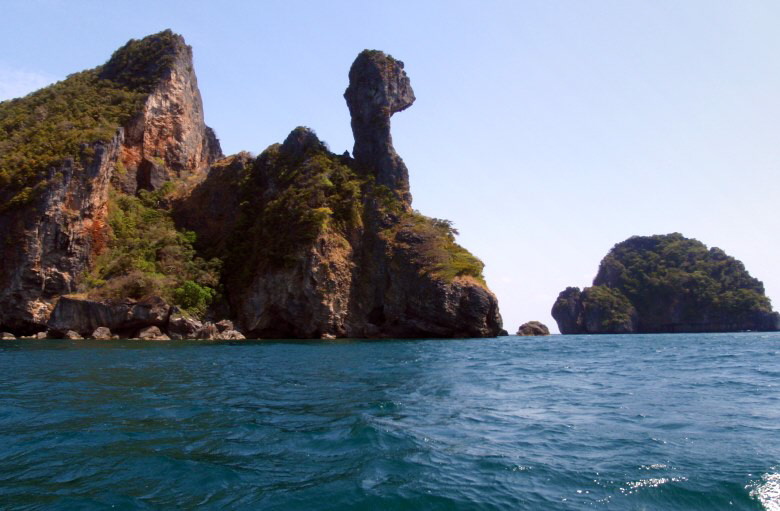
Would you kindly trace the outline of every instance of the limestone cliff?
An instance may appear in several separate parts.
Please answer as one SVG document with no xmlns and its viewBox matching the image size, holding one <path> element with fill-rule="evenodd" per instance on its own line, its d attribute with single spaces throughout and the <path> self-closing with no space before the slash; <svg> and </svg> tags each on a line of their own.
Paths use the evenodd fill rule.
<svg viewBox="0 0 780 511">
<path fill-rule="evenodd" d="M 49 170 L 50 180 L 34 203 L 19 209 L 11 209 L 0 213 L 0 246 L 3 254 L 0 260 L 0 324 L 9 329 L 23 333 L 30 333 L 44 328 L 56 300 L 60 295 L 75 292 L 79 279 L 96 253 L 104 249 L 109 235 L 107 224 L 107 198 L 112 172 L 124 138 L 121 128 L 108 143 L 98 142 L 89 147 L 94 155 L 82 155 L 78 160 L 66 159 L 58 168 Z"/>
<path fill-rule="evenodd" d="M 389 117 L 413 104 L 414 95 L 402 62 L 377 51 L 362 51 L 351 68 L 346 96 L 355 137 L 354 156 L 332 154 L 311 129 L 297 127 L 282 144 L 274 144 L 256 158 L 245 152 L 223 159 L 215 134 L 204 123 L 202 103 L 192 63 L 192 52 L 179 35 L 166 31 L 120 47 L 105 65 L 79 74 L 27 97 L 0 104 L 0 127 L 12 135 L 0 147 L 0 329 L 23 334 L 109 337 L 114 334 L 152 339 L 183 338 L 242 339 L 229 317 L 247 334 L 259 338 L 404 337 L 469 337 L 498 335 L 502 330 L 497 301 L 482 279 L 482 262 L 455 242 L 456 232 L 448 221 L 425 217 L 412 209 L 407 168 L 392 146 Z"/>
<path fill-rule="evenodd" d="M 402 62 L 379 51 L 365 50 L 358 55 L 349 72 L 349 86 L 344 94 L 351 116 L 351 125 L 355 142 L 353 151 L 356 167 L 360 172 L 375 176 L 377 184 L 386 186 L 398 194 L 406 204 L 411 204 L 411 197 L 409 189 L 408 170 L 393 146 L 390 130 L 390 116 L 411 106 L 416 99 Z"/>
<path fill-rule="evenodd" d="M 116 52 L 104 66 L 69 77 L 64 81 L 23 98 L 0 104 L 0 123 L 10 127 L 8 142 L 0 152 L 0 198 L 5 206 L 0 211 L 0 325 L 24 333 L 44 329 L 58 296 L 75 292 L 97 256 L 104 252 L 113 233 L 107 223 L 111 184 L 129 194 L 141 189 L 155 190 L 170 180 L 203 178 L 210 163 L 221 155 L 217 139 L 204 123 L 201 101 L 192 65 L 191 50 L 179 36 L 167 31 L 132 42 Z M 36 140 L 58 149 L 44 158 Z M 69 142 L 58 146 L 55 137 L 61 137 Z M 84 118 L 95 119 L 92 124 L 85 124 Z"/>
<path fill-rule="evenodd" d="M 282 144 L 274 144 L 253 161 L 239 154 L 212 167 L 209 177 L 175 207 L 177 222 L 198 233 L 199 249 L 224 259 L 225 294 L 238 323 L 248 335 L 259 337 L 480 337 L 497 335 L 502 329 L 497 300 L 482 280 L 482 263 L 454 241 L 454 231 L 448 221 L 427 218 L 411 209 L 407 167 L 393 149 L 390 131 L 390 115 L 411 105 L 415 98 L 401 62 L 378 51 L 364 51 L 358 56 L 349 73 L 350 82 L 345 95 L 351 114 L 355 140 L 354 157 L 333 155 L 310 128 L 295 128 Z M 212 213 L 202 214 L 204 209 L 231 218 L 225 223 L 214 224 Z M 219 197 L 232 197 L 223 204 Z"/>
<path fill-rule="evenodd" d="M 552 314 L 562 334 L 603 333 L 712 332 L 750 330 L 780 330 L 780 315 L 772 310 L 770 300 L 765 296 L 763 284 L 748 273 L 743 264 L 716 247 L 709 249 L 700 242 L 675 233 L 670 235 L 636 236 L 616 245 L 602 261 L 592 287 L 581 290 L 571 287 L 560 293 L 552 309 Z"/>
<path fill-rule="evenodd" d="M 143 85 L 150 91 L 141 108 L 125 126 L 125 140 L 122 146 L 119 161 L 122 171 L 114 174 L 112 179 L 124 193 L 135 193 L 138 189 L 158 190 L 164 183 L 175 179 L 192 178 L 196 180 L 204 176 L 209 165 L 222 156 L 220 146 L 213 131 L 205 124 L 201 97 L 192 61 L 192 50 L 179 35 L 165 32 L 139 41 L 131 41 L 116 52 L 100 72 L 100 77 L 128 87 Z M 148 55 L 149 47 L 156 47 L 154 54 Z M 163 44 L 156 45 L 158 39 L 164 39 Z"/>
</svg>

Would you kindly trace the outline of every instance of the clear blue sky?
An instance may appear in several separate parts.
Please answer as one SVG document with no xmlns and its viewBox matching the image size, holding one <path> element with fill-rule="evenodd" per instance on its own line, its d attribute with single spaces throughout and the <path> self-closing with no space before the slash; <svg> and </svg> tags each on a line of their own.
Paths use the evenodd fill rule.
<svg viewBox="0 0 780 511">
<path fill-rule="evenodd" d="M 73 72 L 101 64 L 125 41 L 169 28 L 184 35 L 193 50 L 208 123 L 216 130 L 226 153 L 247 150 L 258 153 L 299 125 L 311 126 L 337 153 L 353 147 L 348 112 L 342 97 L 351 60 L 364 48 L 381 49 L 404 61 L 418 100 L 413 107 L 393 117 L 394 144 L 409 168 L 415 207 L 427 215 L 454 220 L 461 243 L 485 261 L 487 282 L 498 296 L 506 328 L 512 333 L 520 323 L 534 318 L 555 327 L 549 311 L 559 291 L 568 285 L 588 286 L 609 247 L 630 236 L 680 232 L 741 259 L 752 274 L 763 281 L 776 309 L 780 306 L 780 25 L 780 2 L 768 1 L 484 1 L 311 2 L 11 1 L 3 1 L 0 65 L 0 99 L 22 95 Z"/>
</svg>

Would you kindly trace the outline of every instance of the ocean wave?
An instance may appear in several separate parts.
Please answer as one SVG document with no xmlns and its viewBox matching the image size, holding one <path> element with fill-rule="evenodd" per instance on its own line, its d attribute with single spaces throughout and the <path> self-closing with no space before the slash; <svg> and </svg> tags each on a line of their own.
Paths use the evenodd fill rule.
<svg viewBox="0 0 780 511">
<path fill-rule="evenodd" d="M 766 511 L 780 511 L 780 473 L 767 473 L 762 476 L 761 481 L 752 485 L 748 485 L 748 489 L 752 487 L 750 491 L 750 496 L 758 500 L 762 505 Z"/>
<path fill-rule="evenodd" d="M 687 477 L 670 477 L 672 478 L 663 477 L 661 478 L 655 478 L 643 479 L 636 481 L 630 481 L 626 483 L 626 487 L 621 487 L 620 491 L 625 494 L 631 494 L 643 488 L 655 488 L 671 482 L 683 482 L 687 481 Z"/>
<path fill-rule="evenodd" d="M 644 465 L 640 466 L 640 470 L 657 470 L 666 469 L 669 467 L 665 464 L 652 464 L 648 465 Z"/>
</svg>

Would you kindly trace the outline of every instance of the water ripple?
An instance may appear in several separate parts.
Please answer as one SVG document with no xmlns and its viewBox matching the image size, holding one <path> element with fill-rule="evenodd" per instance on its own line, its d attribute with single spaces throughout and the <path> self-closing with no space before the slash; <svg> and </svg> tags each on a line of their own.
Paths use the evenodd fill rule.
<svg viewBox="0 0 780 511">
<path fill-rule="evenodd" d="M 514 337 L 479 340 L 431 341 L 186 343 L 8 341 L 0 345 L 0 509 L 370 509 L 515 510 L 734 509 L 780 511 L 780 476 L 777 472 L 780 399 L 776 391 L 780 372 L 780 334 L 761 334 L 632 336 L 560 336 L 531 341 Z"/>
</svg>

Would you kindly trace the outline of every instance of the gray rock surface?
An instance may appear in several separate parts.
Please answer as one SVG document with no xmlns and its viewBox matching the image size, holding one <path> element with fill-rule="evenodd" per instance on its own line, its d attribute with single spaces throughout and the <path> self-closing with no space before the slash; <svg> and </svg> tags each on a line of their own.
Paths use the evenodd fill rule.
<svg viewBox="0 0 780 511">
<path fill-rule="evenodd" d="M 113 335 L 109 328 L 103 327 L 97 327 L 89 337 L 96 340 L 111 340 L 113 337 Z"/>
<path fill-rule="evenodd" d="M 232 321 L 225 319 L 224 320 L 218 321 L 215 325 L 218 331 L 221 333 L 226 332 L 224 331 L 234 330 L 234 326 Z"/>
<path fill-rule="evenodd" d="M 214 340 L 218 339 L 219 331 L 214 323 L 210 322 L 205 322 L 196 334 L 196 339 L 201 340 Z"/>
<path fill-rule="evenodd" d="M 137 338 L 141 340 L 152 341 L 164 341 L 171 340 L 169 336 L 162 333 L 160 329 L 156 326 L 150 326 L 141 330 L 138 334 Z"/>
<path fill-rule="evenodd" d="M 168 323 L 170 307 L 165 301 L 158 297 L 150 297 L 136 302 L 129 300 L 119 303 L 113 303 L 99 302 L 77 297 L 63 296 L 58 302 L 52 314 L 48 324 L 49 330 L 55 332 L 76 331 L 83 335 L 89 335 L 99 327 L 105 327 L 114 332 L 127 332 L 150 326 L 165 327 Z"/>
<path fill-rule="evenodd" d="M 242 333 L 236 330 L 232 329 L 230 330 L 226 330 L 220 333 L 218 337 L 219 340 L 245 340 L 246 338 Z"/>
<path fill-rule="evenodd" d="M 560 293 L 552 309 L 552 316 L 556 320 L 561 334 L 576 334 L 584 332 L 583 319 L 584 310 L 582 304 L 580 288 L 575 287 L 568 287 Z"/>
<path fill-rule="evenodd" d="M 203 324 L 199 321 L 188 314 L 182 311 L 177 307 L 172 307 L 168 322 L 167 331 L 169 336 L 174 340 L 191 339 L 197 339 L 198 332 L 203 328 Z"/>
<path fill-rule="evenodd" d="M 538 321 L 531 321 L 525 323 L 520 326 L 518 330 L 517 335 L 522 336 L 545 336 L 550 335 L 549 327 Z"/>
<path fill-rule="evenodd" d="M 36 202 L 25 208 L 9 210 L 0 214 L 0 325 L 20 333 L 34 333 L 46 324 L 58 296 L 76 291 L 79 280 L 97 253 L 104 249 L 108 238 L 107 215 L 108 190 L 113 166 L 124 140 L 124 131 L 120 129 L 108 144 L 96 143 L 90 149 L 94 155 L 64 161 L 57 169 L 51 169 L 51 176 L 60 175 L 62 179 L 50 179 L 50 185 Z"/>
<path fill-rule="evenodd" d="M 415 96 L 409 80 L 404 70 L 404 63 L 380 51 L 374 50 L 365 50 L 358 55 L 349 72 L 349 85 L 344 94 L 350 112 L 352 129 L 355 141 L 353 155 L 358 168 L 367 173 L 375 174 L 377 183 L 387 186 L 401 197 L 407 205 L 411 204 L 408 171 L 403 161 L 394 149 L 390 129 L 390 117 L 412 105 L 415 100 Z"/>
</svg>

